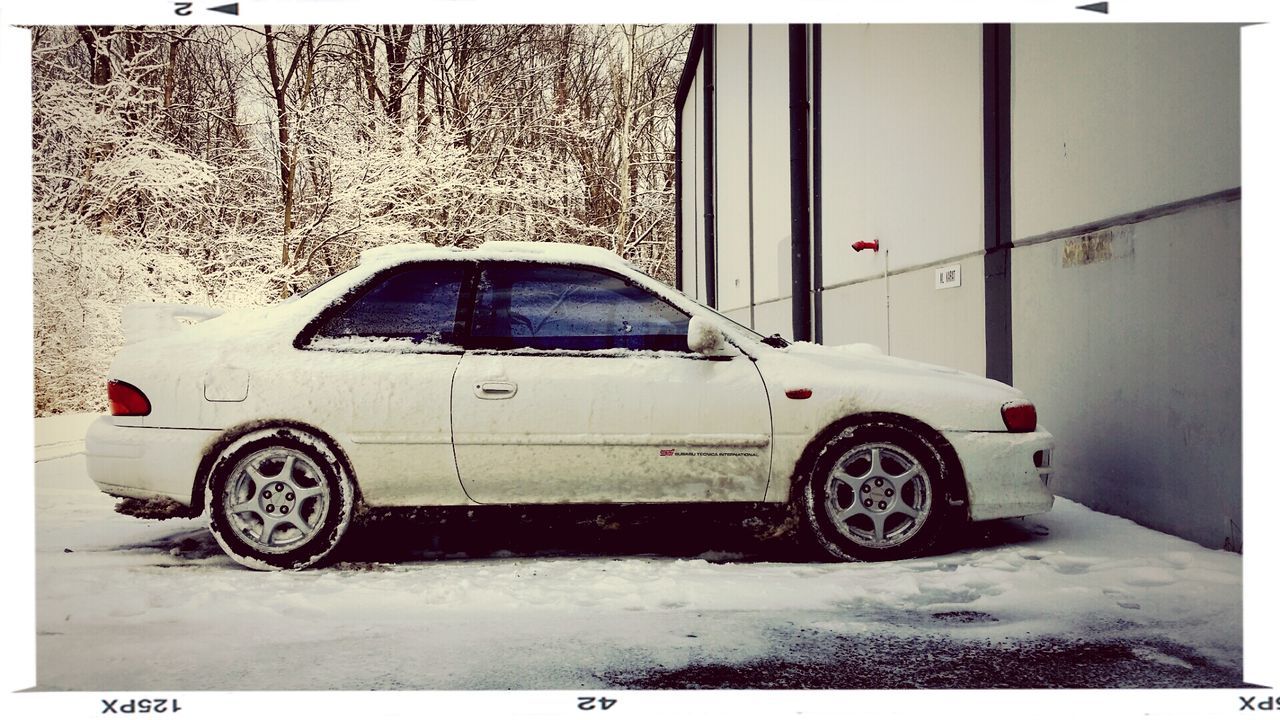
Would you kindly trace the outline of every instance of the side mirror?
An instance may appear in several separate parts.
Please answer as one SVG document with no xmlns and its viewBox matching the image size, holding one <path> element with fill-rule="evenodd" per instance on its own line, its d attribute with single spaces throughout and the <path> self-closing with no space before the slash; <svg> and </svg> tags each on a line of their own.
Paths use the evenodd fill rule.
<svg viewBox="0 0 1280 720">
<path fill-rule="evenodd" d="M 735 355 L 727 345 L 723 332 L 715 325 L 703 318 L 695 315 L 691 317 L 688 327 L 687 343 L 690 351 L 712 358 L 728 358 Z"/>
</svg>

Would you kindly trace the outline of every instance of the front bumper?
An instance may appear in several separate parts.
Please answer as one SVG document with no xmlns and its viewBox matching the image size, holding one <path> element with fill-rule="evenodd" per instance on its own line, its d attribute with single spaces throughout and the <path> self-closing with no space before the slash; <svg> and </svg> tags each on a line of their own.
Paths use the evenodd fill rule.
<svg viewBox="0 0 1280 720">
<path fill-rule="evenodd" d="M 202 457 L 217 435 L 217 431 L 204 430 L 116 426 L 109 416 L 102 416 L 90 426 L 85 439 L 85 455 L 89 476 L 102 491 L 113 496 L 143 499 L 167 498 L 189 506 L 193 503 L 194 480 Z"/>
<path fill-rule="evenodd" d="M 946 432 L 942 433 L 955 450 L 963 468 L 968 494 L 970 519 L 976 521 L 1036 514 L 1050 510 L 1053 504 L 1053 495 L 1049 488 L 1052 472 L 1051 462 L 1054 440 L 1050 433 L 1039 427 L 1035 433 L 984 432 Z"/>
</svg>

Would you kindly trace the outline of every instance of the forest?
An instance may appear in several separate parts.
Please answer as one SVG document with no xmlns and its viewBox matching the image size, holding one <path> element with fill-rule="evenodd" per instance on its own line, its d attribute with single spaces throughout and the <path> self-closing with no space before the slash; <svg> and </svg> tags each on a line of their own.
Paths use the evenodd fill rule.
<svg viewBox="0 0 1280 720">
<path fill-rule="evenodd" d="M 162 302 L 233 308 L 275 303 L 353 265 L 362 249 L 398 241 L 469 247 L 490 240 L 566 241 L 608 248 L 657 278 L 671 282 L 674 270 L 674 95 L 691 31 L 690 26 L 335 25 L 331 26 L 187 27 L 64 26 L 32 28 L 32 126 L 35 415 L 104 410 L 106 371 L 121 342 L 120 311 L 129 303 Z"/>
</svg>

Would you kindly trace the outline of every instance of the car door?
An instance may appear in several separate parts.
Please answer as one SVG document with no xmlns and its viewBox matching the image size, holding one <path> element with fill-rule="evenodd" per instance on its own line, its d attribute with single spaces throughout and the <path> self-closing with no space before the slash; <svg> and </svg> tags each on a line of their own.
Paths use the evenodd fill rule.
<svg viewBox="0 0 1280 720">
<path fill-rule="evenodd" d="M 771 428 L 765 388 L 753 361 L 741 352 L 720 360 L 687 352 L 687 314 L 618 274 L 595 268 L 544 263 L 495 261 L 480 264 L 468 350 L 459 364 L 453 387 L 454 446 L 460 477 L 468 495 L 480 503 L 580 503 L 605 502 L 756 501 L 763 497 L 769 471 Z"/>
<path fill-rule="evenodd" d="M 294 415 L 312 419 L 336 438 L 353 463 L 364 499 L 373 505 L 467 504 L 459 484 L 451 446 L 450 391 L 453 375 L 463 351 L 457 336 L 459 298 L 475 263 L 456 261 L 408 263 L 376 274 L 328 310 L 322 313 L 298 339 L 299 350 L 308 351 L 306 393 Z M 298 378 L 278 378 L 280 387 L 297 388 Z"/>
</svg>

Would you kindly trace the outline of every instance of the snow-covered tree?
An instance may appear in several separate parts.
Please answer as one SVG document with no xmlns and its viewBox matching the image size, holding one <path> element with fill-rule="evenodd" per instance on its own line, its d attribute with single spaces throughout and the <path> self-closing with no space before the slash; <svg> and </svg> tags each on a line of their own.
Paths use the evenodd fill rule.
<svg viewBox="0 0 1280 720">
<path fill-rule="evenodd" d="M 404 241 L 470 246 L 492 239 L 571 241 L 607 247 L 668 281 L 673 273 L 673 93 L 690 29 L 665 26 L 458 26 L 380 25 L 261 27 L 40 27 L 33 30 L 33 145 L 36 413 L 103 408 L 106 366 L 120 345 L 120 308 L 129 302 L 154 301 L 240 306 L 271 302 L 349 267 L 365 247 Z"/>
</svg>

